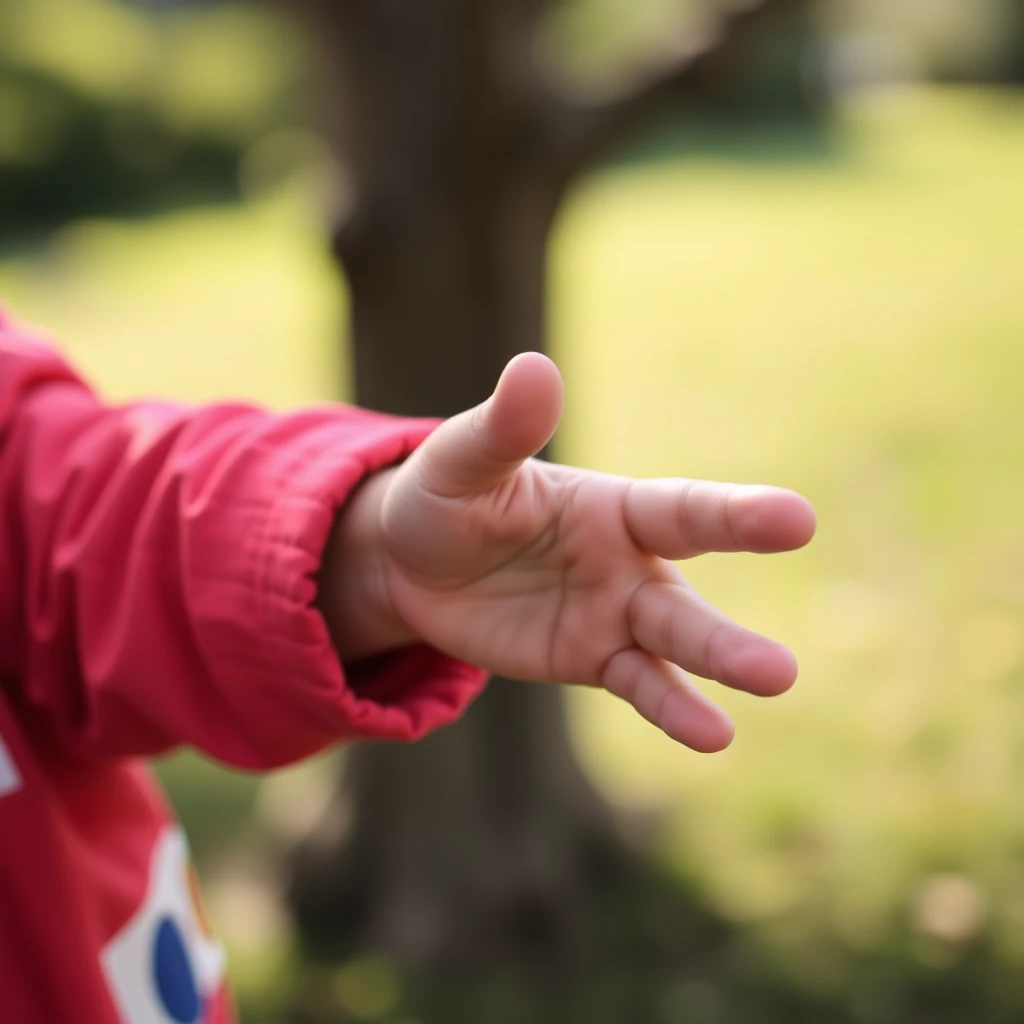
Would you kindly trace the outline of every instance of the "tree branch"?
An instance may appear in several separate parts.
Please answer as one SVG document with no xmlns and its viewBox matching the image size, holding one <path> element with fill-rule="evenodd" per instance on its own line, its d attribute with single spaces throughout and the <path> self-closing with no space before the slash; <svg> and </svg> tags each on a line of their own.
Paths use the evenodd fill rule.
<svg viewBox="0 0 1024 1024">
<path fill-rule="evenodd" d="M 734 13 L 724 15 L 718 23 L 696 32 L 691 30 L 685 43 L 624 91 L 610 99 L 598 102 L 583 102 L 551 93 L 546 114 L 546 135 L 550 153 L 565 185 L 626 138 L 668 103 L 697 99 L 710 95 L 748 54 L 752 43 L 762 37 L 764 32 L 807 0 L 733 0 Z"/>
</svg>

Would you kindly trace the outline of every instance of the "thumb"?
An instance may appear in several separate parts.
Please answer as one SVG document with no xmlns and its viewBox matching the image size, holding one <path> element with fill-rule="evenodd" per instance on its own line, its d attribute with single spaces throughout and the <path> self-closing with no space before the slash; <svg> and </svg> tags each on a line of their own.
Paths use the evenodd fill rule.
<svg viewBox="0 0 1024 1024">
<path fill-rule="evenodd" d="M 480 405 L 447 420 L 430 436 L 417 453 L 424 484 L 433 492 L 448 497 L 465 496 L 490 490 L 512 474 L 524 460 L 540 451 L 552 437 L 561 417 L 563 402 L 563 383 L 556 364 L 538 352 L 527 352 L 514 357 L 505 368 L 492 395 Z"/>
</svg>

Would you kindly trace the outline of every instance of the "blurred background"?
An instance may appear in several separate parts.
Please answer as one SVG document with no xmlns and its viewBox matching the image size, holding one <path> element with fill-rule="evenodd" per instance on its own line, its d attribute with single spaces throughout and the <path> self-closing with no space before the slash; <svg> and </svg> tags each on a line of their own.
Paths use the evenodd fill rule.
<svg viewBox="0 0 1024 1024">
<path fill-rule="evenodd" d="M 676 747 L 608 694 L 572 691 L 561 701 L 498 683 L 495 701 L 421 750 L 337 752 L 263 779 L 225 771 L 182 752 L 157 766 L 190 835 L 213 921 L 228 946 L 243 1022 L 768 1024 L 772 1022 L 1007 1022 L 1024 1020 L 1024 2 L 1015 0 L 824 0 L 723 8 L 712 0 L 434 0 L 299 0 L 272 5 L 211 0 L 0 0 L 0 297 L 17 315 L 43 325 L 112 399 L 160 393 L 192 401 L 240 396 L 281 408 L 337 398 L 442 415 L 486 390 L 511 351 L 544 345 L 564 370 L 569 398 L 554 457 L 611 472 L 773 482 L 803 491 L 819 509 L 820 533 L 807 551 L 771 559 L 713 556 L 686 567 L 692 581 L 742 622 L 791 644 L 803 666 L 799 686 L 777 702 L 721 693 L 739 728 L 733 748 L 707 757 Z M 486 780 L 467 798 L 466 774 Z"/>
</svg>

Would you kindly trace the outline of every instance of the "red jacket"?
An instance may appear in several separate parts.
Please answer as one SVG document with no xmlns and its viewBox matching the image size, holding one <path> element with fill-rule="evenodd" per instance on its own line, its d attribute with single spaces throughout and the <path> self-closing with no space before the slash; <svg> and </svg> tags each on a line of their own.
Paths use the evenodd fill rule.
<svg viewBox="0 0 1024 1024">
<path fill-rule="evenodd" d="M 186 845 L 140 758 L 187 743 L 228 764 L 260 771 L 291 761 L 352 736 L 411 740 L 455 718 L 483 685 L 483 674 L 421 646 L 342 667 L 313 603 L 320 554 L 337 509 L 364 475 L 405 457 L 433 426 L 336 406 L 279 417 L 239 404 L 187 409 L 167 403 L 105 407 L 54 351 L 0 314 L 0 1019 L 6 1024 L 221 1024 L 230 1020 L 220 948 L 206 932 L 194 899 Z"/>
</svg>

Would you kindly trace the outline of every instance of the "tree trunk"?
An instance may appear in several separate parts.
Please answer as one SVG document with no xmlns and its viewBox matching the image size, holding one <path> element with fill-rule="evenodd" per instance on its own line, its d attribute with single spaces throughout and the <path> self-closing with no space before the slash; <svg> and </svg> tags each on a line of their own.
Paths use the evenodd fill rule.
<svg viewBox="0 0 1024 1024">
<path fill-rule="evenodd" d="M 554 207 L 553 188 L 529 168 L 510 168 L 483 182 L 469 171 L 442 194 L 423 194 L 413 208 L 404 207 L 396 224 L 358 225 L 359 216 L 335 233 L 335 249 L 349 283 L 357 401 L 364 406 L 409 415 L 450 416 L 481 401 L 489 394 L 507 360 L 519 352 L 544 348 L 545 250 Z"/>
<path fill-rule="evenodd" d="M 507 360 L 520 351 L 544 348 L 546 248 L 560 189 L 555 170 L 531 141 L 534 94 L 525 4 L 456 0 L 426 4 L 377 0 L 373 3 L 308 4 L 333 77 L 331 128 L 348 172 L 349 200 L 333 235 L 334 251 L 349 283 L 357 402 L 401 414 L 448 416 L 488 396 Z M 333 814 L 297 855 L 289 898 L 302 936 L 315 946 L 337 949 L 382 948 L 408 967 L 484 965 L 526 957 L 556 963 L 579 944 L 574 907 L 620 850 L 610 814 L 582 775 L 571 750 L 560 691 L 496 679 L 462 722 L 414 746 L 363 745 L 351 751 L 342 788 L 355 806 L 350 829 L 341 831 Z"/>
<path fill-rule="evenodd" d="M 313 950 L 339 954 L 368 949 L 383 950 L 407 968 L 470 970 L 511 963 L 558 970 L 586 950 L 580 913 L 602 880 L 615 876 L 622 852 L 605 807 L 580 773 L 568 745 L 562 701 L 558 691 L 497 679 L 462 722 L 411 747 L 364 745 L 352 751 L 339 796 L 355 810 L 349 828 L 337 829 L 334 817 L 300 848 L 290 895 L 303 937 Z"/>
</svg>

